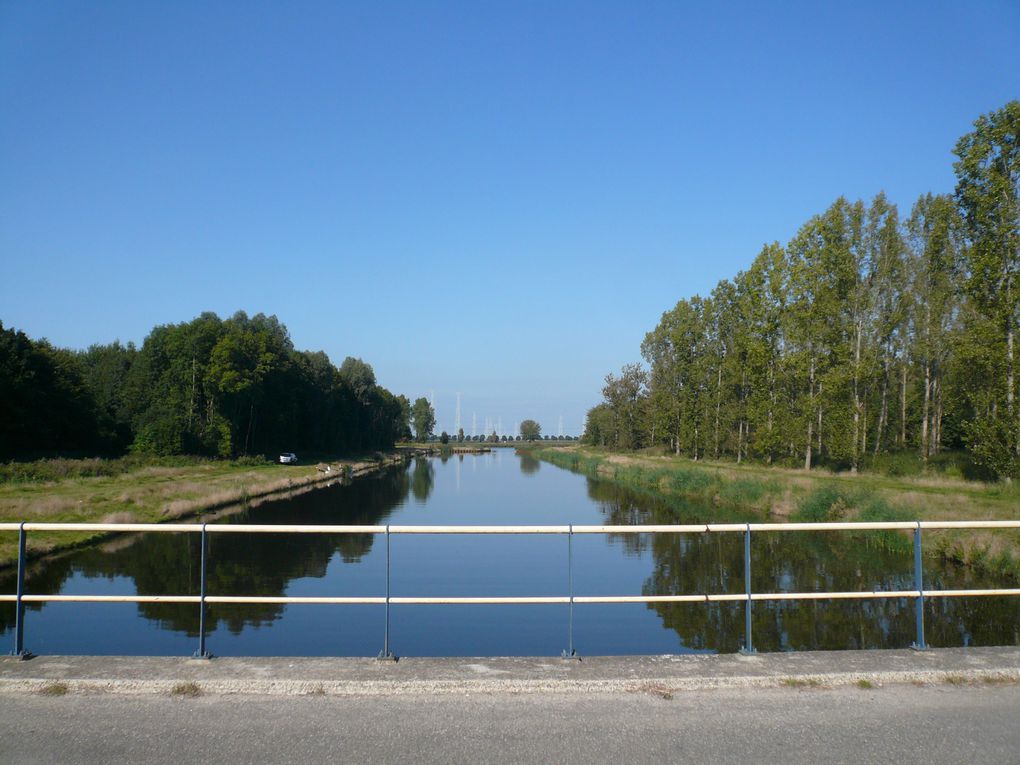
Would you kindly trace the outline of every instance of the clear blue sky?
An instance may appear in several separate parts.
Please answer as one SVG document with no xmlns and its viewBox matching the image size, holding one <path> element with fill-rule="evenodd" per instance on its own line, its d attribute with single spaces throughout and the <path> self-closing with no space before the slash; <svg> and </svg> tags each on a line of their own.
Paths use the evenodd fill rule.
<svg viewBox="0 0 1020 765">
<path fill-rule="evenodd" d="M 607 373 L 639 358 L 639 343 L 666 309 L 747 267 L 764 242 L 787 241 L 804 222 L 840 195 L 867 199 L 883 189 L 905 212 L 921 193 L 953 190 L 952 147 L 976 117 L 1020 96 L 1020 2 L 614 2 L 59 2 L 0 2 L 0 321 L 63 347 L 142 339 L 154 325 L 189 320 L 204 310 L 277 314 L 300 349 L 325 350 L 337 364 L 351 354 L 372 363 L 382 385 L 413 398 L 434 390 L 441 428 L 453 429 L 455 391 L 462 391 L 462 423 L 538 418 L 546 432 L 577 432 Z"/>
</svg>

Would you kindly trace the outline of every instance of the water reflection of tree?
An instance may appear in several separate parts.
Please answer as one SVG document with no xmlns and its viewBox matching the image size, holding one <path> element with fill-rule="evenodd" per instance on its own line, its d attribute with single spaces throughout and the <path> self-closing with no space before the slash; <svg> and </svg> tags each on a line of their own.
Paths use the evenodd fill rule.
<svg viewBox="0 0 1020 765">
<path fill-rule="evenodd" d="M 752 540 L 752 587 L 755 592 L 791 592 L 913 589 L 910 550 L 873 535 L 775 532 L 755 534 Z M 755 601 L 751 614 L 754 646 L 762 651 L 907 647 L 915 638 L 914 601 L 910 599 Z M 620 544 L 629 555 L 650 552 L 654 568 L 641 590 L 646 595 L 744 593 L 744 552 L 742 534 L 703 534 L 610 535 L 609 543 Z M 938 646 L 1020 644 L 1020 598 L 948 598 L 926 601 L 928 643 Z M 713 508 L 694 506 L 637 492 L 603 481 L 588 479 L 588 496 L 597 502 L 607 525 L 731 522 L 738 520 Z M 667 628 L 674 630 L 688 648 L 733 651 L 740 649 L 744 635 L 744 603 L 648 604 Z M 933 562 L 926 565 L 936 574 L 934 587 L 952 589 L 974 586 L 1009 586 L 1004 582 L 972 581 L 972 571 Z"/>
<path fill-rule="evenodd" d="M 333 555 L 338 553 L 345 563 L 356 563 L 372 550 L 373 534 L 218 534 L 209 534 L 207 594 L 281 596 L 295 578 L 323 578 Z M 140 595 L 177 594 L 198 595 L 200 586 L 199 535 L 158 533 L 138 536 L 135 542 L 110 555 L 97 547 L 52 560 L 30 578 L 29 592 L 58 594 L 68 578 L 78 572 L 89 577 L 130 577 Z M 271 502 L 230 518 L 229 523 L 262 524 L 310 524 L 379 525 L 410 493 L 410 479 L 406 468 L 400 467 L 341 486 L 315 491 L 282 502 Z M 256 626 L 278 619 L 285 606 L 273 604 L 248 604 L 236 607 L 210 607 L 206 618 L 209 631 L 221 623 L 236 634 L 246 626 Z M 197 636 L 198 608 L 164 603 L 138 603 L 139 613 L 167 628 Z M 13 627 L 14 609 L 0 611 L 0 630 Z M 27 604 L 28 608 L 41 608 L 43 604 Z"/>
<path fill-rule="evenodd" d="M 430 459 L 426 458 L 420 458 L 415 460 L 414 466 L 411 479 L 411 491 L 417 502 L 424 504 L 428 499 L 432 492 L 434 481 L 434 469 Z"/>
<path fill-rule="evenodd" d="M 537 473 L 540 468 L 541 462 L 526 451 L 523 451 L 519 453 L 520 455 L 520 460 L 519 461 L 521 474 L 530 475 Z"/>
</svg>

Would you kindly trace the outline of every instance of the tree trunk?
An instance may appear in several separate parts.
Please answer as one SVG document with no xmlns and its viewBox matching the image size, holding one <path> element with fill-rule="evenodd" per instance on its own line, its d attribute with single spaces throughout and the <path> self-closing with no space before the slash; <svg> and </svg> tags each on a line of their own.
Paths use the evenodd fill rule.
<svg viewBox="0 0 1020 765">
<path fill-rule="evenodd" d="M 243 454 L 247 455 L 249 448 L 251 439 L 253 435 L 255 414 L 254 405 L 254 398 L 250 402 L 250 406 L 248 424 L 245 437 Z"/>
<path fill-rule="evenodd" d="M 901 363 L 901 408 L 900 435 L 899 444 L 901 448 L 906 448 L 906 426 L 907 396 L 907 378 L 908 372 L 906 363 Z"/>
<path fill-rule="evenodd" d="M 933 455 L 940 453 L 941 447 L 942 433 L 941 429 L 943 412 L 943 407 L 941 377 L 937 374 L 934 381 L 934 391 L 935 411 L 933 416 L 932 437 L 931 451 Z"/>
<path fill-rule="evenodd" d="M 883 373 L 881 401 L 878 421 L 876 431 L 876 438 L 873 453 L 877 456 L 881 450 L 882 438 L 883 432 L 887 424 L 888 418 L 888 368 L 887 363 L 883 363 Z"/>
<path fill-rule="evenodd" d="M 862 404 L 860 394 L 860 383 L 859 379 L 860 369 L 862 334 L 861 322 L 859 319 L 855 326 L 855 339 L 853 381 L 853 444 L 851 456 L 851 473 L 855 475 L 858 471 L 858 464 L 859 458 L 858 451 L 860 443 L 860 419 Z"/>
<path fill-rule="evenodd" d="M 862 456 L 866 454 L 868 445 L 867 439 L 868 435 L 868 416 L 866 405 L 862 413 L 861 438 L 861 450 L 860 452 Z"/>
<path fill-rule="evenodd" d="M 772 436 L 773 432 L 773 420 L 776 397 L 775 390 L 775 378 L 774 365 L 770 364 L 769 371 L 769 382 L 770 392 L 769 407 L 767 415 L 768 449 L 766 460 L 767 464 L 771 466 L 773 459 L 773 450 L 772 448 L 773 440 Z"/>
<path fill-rule="evenodd" d="M 191 432 L 193 419 L 195 400 L 196 374 L 196 360 L 193 356 L 192 363 L 191 388 L 189 401 L 188 414 L 188 430 Z"/>
<path fill-rule="evenodd" d="M 717 369 L 717 390 L 714 427 L 715 425 L 714 442 L 714 459 L 719 460 L 720 434 L 720 420 L 721 398 L 721 364 Z"/>
<path fill-rule="evenodd" d="M 805 470 L 811 470 L 812 454 L 812 430 L 813 424 L 812 419 L 813 411 L 813 406 L 810 405 L 807 420 L 807 432 L 805 456 L 804 466 Z M 812 357 L 811 361 L 809 379 L 809 402 L 813 405 L 814 399 L 814 360 Z"/>
<path fill-rule="evenodd" d="M 1007 340 L 1007 383 L 1006 400 L 1008 417 L 1012 422 L 1014 414 L 1014 334 L 1012 317 L 1008 317 Z M 1015 452 L 1020 455 L 1020 431 L 1018 431 L 1015 447 Z M 1011 423 L 1015 426 L 1015 422 Z"/>
<path fill-rule="evenodd" d="M 817 449 L 819 456 L 821 456 L 823 447 L 822 436 L 823 410 L 821 397 L 822 395 L 822 384 L 819 382 L 818 389 L 817 422 L 816 436 L 817 442 Z"/>
<path fill-rule="evenodd" d="M 924 464 L 927 465 L 929 456 L 929 412 L 931 388 L 931 367 L 930 362 L 926 359 L 924 367 L 925 380 L 924 385 L 924 395 L 922 407 L 921 453 Z"/>
</svg>

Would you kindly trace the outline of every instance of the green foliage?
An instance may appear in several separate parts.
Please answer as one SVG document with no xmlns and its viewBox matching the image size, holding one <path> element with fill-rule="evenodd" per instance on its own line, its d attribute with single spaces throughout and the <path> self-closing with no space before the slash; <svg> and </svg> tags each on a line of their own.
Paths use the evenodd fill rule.
<svg viewBox="0 0 1020 765">
<path fill-rule="evenodd" d="M 102 417 L 95 397 L 86 384 L 86 371 L 77 355 L 54 348 L 45 341 L 34 342 L 22 332 L 4 328 L 0 322 L 0 459 L 60 452 L 65 454 L 87 452 L 100 453 L 116 447 L 101 425 Z"/>
<path fill-rule="evenodd" d="M 117 454 L 129 449 L 133 454 L 159 456 L 194 454 L 211 456 L 268 455 L 291 450 L 338 454 L 388 448 L 408 434 L 409 403 L 377 385 L 370 365 L 349 357 L 338 371 L 325 354 L 295 351 L 286 328 L 275 317 L 238 312 L 225 321 L 208 312 L 187 323 L 155 327 L 140 349 L 115 343 L 76 354 L 51 348 L 45 341 L 34 342 L 21 333 L 0 329 L 0 459 L 62 454 Z"/>
<path fill-rule="evenodd" d="M 520 434 L 523 439 L 529 441 L 534 441 L 541 438 L 541 425 L 536 421 L 531 419 L 527 419 L 520 423 Z"/>
<path fill-rule="evenodd" d="M 968 316 L 972 337 L 979 343 L 970 355 L 974 387 L 966 391 L 965 398 L 975 409 L 967 437 L 977 459 L 1001 476 L 1020 478 L 1020 404 L 1017 399 L 1017 378 L 1015 350 L 1020 323 L 1020 101 L 1011 101 L 999 110 L 980 117 L 974 124 L 974 130 L 960 139 L 955 148 L 957 184 L 956 195 L 965 220 L 970 246 L 966 250 L 966 289 L 974 313 Z"/>
<path fill-rule="evenodd" d="M 843 520 L 848 509 L 852 502 L 840 489 L 832 486 L 826 486 L 812 492 L 802 499 L 792 517 L 793 522 L 823 522 Z"/>
<path fill-rule="evenodd" d="M 419 397 L 414 403 L 411 409 L 411 421 L 415 436 L 418 441 L 425 442 L 433 433 L 433 429 L 435 425 L 435 413 L 427 398 Z"/>
<path fill-rule="evenodd" d="M 806 222 L 786 245 L 766 245 L 745 272 L 718 283 L 709 296 L 686 297 L 665 313 L 640 346 L 647 368 L 632 365 L 606 377 L 602 401 L 588 412 L 584 442 L 613 450 L 660 446 L 694 460 L 727 457 L 809 468 L 817 465 L 854 472 L 865 468 L 896 476 L 936 469 L 943 451 L 968 448 L 972 462 L 965 470 L 968 477 L 1020 478 L 1020 379 L 1015 358 L 1020 320 L 1020 103 L 1014 100 L 998 111 L 982 116 L 956 146 L 957 196 L 923 194 L 903 225 L 896 206 L 880 193 L 869 202 L 840 198 Z"/>
<path fill-rule="evenodd" d="M 536 449 L 532 453 L 535 457 L 594 478 L 603 478 L 634 489 L 651 492 L 659 496 L 675 496 L 705 501 L 715 507 L 722 506 L 745 511 L 750 508 L 764 509 L 769 499 L 780 491 L 776 482 L 750 478 L 736 481 L 725 480 L 716 472 L 693 465 L 689 467 L 674 465 L 666 467 L 649 467 L 637 465 L 617 465 L 598 457 L 555 449 Z"/>
<path fill-rule="evenodd" d="M 215 462 L 199 456 L 181 455 L 165 457 L 132 454 L 118 458 L 92 458 L 82 459 L 50 458 L 33 461 L 0 463 L 0 484 L 47 483 L 75 479 L 118 476 L 149 467 L 180 468 L 206 464 L 221 464 L 243 466 L 258 466 L 268 464 L 272 461 L 259 456 L 242 457 L 229 462 Z"/>
<path fill-rule="evenodd" d="M 874 522 L 907 521 L 913 519 L 909 514 L 892 507 L 883 499 L 875 495 L 868 487 L 853 487 L 831 484 L 816 489 L 801 499 L 792 517 L 793 522 L 828 522 L 849 521 Z"/>
</svg>

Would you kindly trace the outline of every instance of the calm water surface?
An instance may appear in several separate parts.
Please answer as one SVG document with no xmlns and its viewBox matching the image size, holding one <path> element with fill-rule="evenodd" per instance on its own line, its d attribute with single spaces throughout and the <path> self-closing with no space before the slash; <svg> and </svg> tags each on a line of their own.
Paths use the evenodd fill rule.
<svg viewBox="0 0 1020 765">
<path fill-rule="evenodd" d="M 272 524 L 624 524 L 754 520 L 712 508 L 650 497 L 500 449 L 490 454 L 421 459 L 367 479 L 261 505 L 221 522 Z M 208 595 L 379 596 L 385 595 L 385 538 L 371 535 L 210 535 Z M 393 596 L 560 596 L 568 593 L 566 536 L 395 536 L 391 538 Z M 574 595 L 682 594 L 743 591 L 743 541 L 739 534 L 574 536 Z M 385 607 L 377 605 L 210 605 L 207 614 L 207 649 L 218 655 L 376 655 L 382 648 Z M 912 589 L 913 577 L 909 540 L 897 536 L 775 533 L 754 536 L 752 574 L 755 591 Z M 568 644 L 568 606 L 467 606 L 392 605 L 391 650 L 402 656 L 558 655 Z M 26 619 L 26 648 L 38 654 L 189 655 L 197 649 L 198 609 L 194 604 L 30 604 Z M 581 655 L 731 652 L 740 649 L 744 631 L 743 603 L 574 605 L 574 644 Z M 165 533 L 130 536 L 51 561 L 32 572 L 27 592 L 75 594 L 199 594 L 198 535 Z M 913 601 L 892 600 L 755 603 L 753 629 L 758 651 L 908 647 L 915 637 Z M 970 598 L 927 601 L 926 638 L 932 646 L 1020 645 L 1020 598 Z M 925 589 L 1008 586 L 926 558 Z M 13 643 L 14 604 L 1 604 L 0 637 Z M 10 574 L 0 578 L 0 592 L 15 591 Z"/>
</svg>

